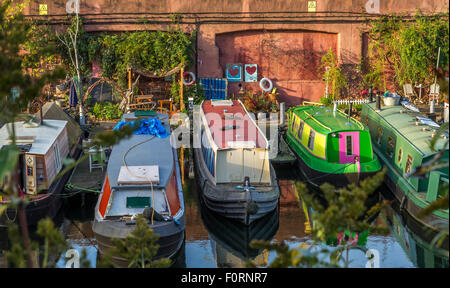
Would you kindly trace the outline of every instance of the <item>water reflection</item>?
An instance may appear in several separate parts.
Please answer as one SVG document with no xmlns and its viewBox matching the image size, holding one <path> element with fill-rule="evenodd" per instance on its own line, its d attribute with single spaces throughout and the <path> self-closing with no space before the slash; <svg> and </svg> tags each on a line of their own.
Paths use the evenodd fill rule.
<svg viewBox="0 0 450 288">
<path fill-rule="evenodd" d="M 389 207 L 387 210 L 387 215 L 392 233 L 399 244 L 407 254 L 409 259 L 413 262 L 414 266 L 421 268 L 449 268 L 449 262 L 448 239 L 447 237 L 447 250 L 435 247 L 428 242 L 423 238 L 428 238 L 429 231 L 423 230 L 423 229 L 418 233 L 413 232 L 413 229 L 405 225 L 405 218 L 395 211 L 393 207 Z"/>
<path fill-rule="evenodd" d="M 217 267 L 224 268 L 228 267 L 237 268 L 245 267 L 247 262 L 250 261 L 255 265 L 260 266 L 266 265 L 268 261 L 268 251 L 255 249 L 250 247 L 251 240 L 263 240 L 270 241 L 277 231 L 279 226 L 278 219 L 278 212 L 274 211 L 271 213 L 247 226 L 240 223 L 220 216 L 206 208 L 202 207 L 202 219 L 205 226 L 209 233 L 209 237 L 214 257 Z"/>
<path fill-rule="evenodd" d="M 186 242 L 175 259 L 172 267 L 245 267 L 246 261 L 251 260 L 256 265 L 263 266 L 272 262 L 276 256 L 275 252 L 262 251 L 249 247 L 249 243 L 254 239 L 269 240 L 276 242 L 284 241 L 290 247 L 304 247 L 311 242 L 311 228 L 312 224 L 308 207 L 304 207 L 302 201 L 297 196 L 294 184 L 296 180 L 295 169 L 287 169 L 289 175 L 277 172 L 281 194 L 279 210 L 269 215 L 247 227 L 241 224 L 219 216 L 203 208 L 199 201 L 198 192 L 195 185 L 195 181 L 187 180 L 184 189 L 186 205 Z M 387 223 L 391 231 L 388 236 L 369 235 L 363 250 L 349 250 L 349 267 L 366 267 L 368 260 L 363 251 L 370 249 L 378 251 L 379 266 L 383 268 L 394 267 L 448 267 L 449 262 L 448 251 L 448 238 L 445 249 L 431 248 L 429 237 L 422 231 L 417 230 L 410 220 L 400 215 L 393 200 L 391 206 L 385 207 L 374 221 L 375 225 Z M 86 195 L 84 199 L 78 195 L 65 200 L 63 208 L 55 219 L 55 223 L 65 235 L 68 242 L 81 254 L 81 250 L 85 248 L 87 252 L 87 258 L 91 263 L 91 267 L 95 267 L 98 260 L 97 247 L 92 230 L 92 222 L 97 195 Z M 7 229 L 1 229 L 0 234 L 0 267 L 6 267 L 4 252 L 10 248 Z M 58 267 L 65 267 L 64 255 L 56 259 Z M 313 249 L 319 249 L 323 247 L 334 248 L 323 243 Z M 36 239 L 32 228 L 30 234 Z"/>
</svg>

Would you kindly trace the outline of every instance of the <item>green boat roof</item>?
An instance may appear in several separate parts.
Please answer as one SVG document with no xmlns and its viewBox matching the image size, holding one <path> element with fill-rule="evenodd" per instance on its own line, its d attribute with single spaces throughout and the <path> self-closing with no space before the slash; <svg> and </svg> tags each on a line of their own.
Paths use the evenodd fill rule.
<svg viewBox="0 0 450 288">
<path fill-rule="evenodd" d="M 337 131 L 350 130 L 365 130 L 365 128 L 360 122 L 353 118 L 348 119 L 348 115 L 345 114 L 339 111 L 333 112 L 333 107 L 319 106 L 297 106 L 299 107 L 292 108 L 294 113 L 297 115 L 316 131 L 323 134 L 326 134 Z"/>
<path fill-rule="evenodd" d="M 393 128 L 409 142 L 425 157 L 437 153 L 437 151 L 432 151 L 429 145 L 432 138 L 432 133 L 438 129 L 429 126 L 423 125 L 416 125 L 416 116 L 424 116 L 423 114 L 409 110 L 400 105 L 392 106 L 382 106 L 380 112 L 375 112 L 376 104 L 374 103 L 368 103 L 368 107 L 380 116 Z M 446 142 L 445 138 L 440 138 L 436 144 L 435 149 L 439 150 L 443 149 Z M 445 149 L 448 150 L 448 145 Z M 400 111 L 404 111 L 401 114 Z M 422 129 L 426 127 L 426 130 Z"/>
</svg>

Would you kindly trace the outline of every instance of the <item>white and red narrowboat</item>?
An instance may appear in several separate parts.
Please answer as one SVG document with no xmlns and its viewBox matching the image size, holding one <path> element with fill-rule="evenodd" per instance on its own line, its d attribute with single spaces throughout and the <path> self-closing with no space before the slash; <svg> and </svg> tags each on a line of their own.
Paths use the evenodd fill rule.
<svg viewBox="0 0 450 288">
<path fill-rule="evenodd" d="M 209 209 L 226 217 L 240 221 L 247 225 L 276 209 L 280 194 L 276 179 L 275 173 L 269 158 L 269 142 L 248 112 L 240 100 L 209 100 L 202 103 L 196 118 L 199 122 L 200 131 L 196 132 L 198 147 L 194 147 L 194 153 L 196 161 L 196 169 L 204 203 Z"/>
</svg>

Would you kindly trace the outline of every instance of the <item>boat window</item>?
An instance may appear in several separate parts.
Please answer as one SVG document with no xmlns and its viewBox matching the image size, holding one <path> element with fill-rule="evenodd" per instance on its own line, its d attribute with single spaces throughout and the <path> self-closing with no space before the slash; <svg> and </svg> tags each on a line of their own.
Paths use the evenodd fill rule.
<svg viewBox="0 0 450 288">
<path fill-rule="evenodd" d="M 60 151 L 59 151 L 57 143 L 55 143 L 54 148 L 55 158 L 55 162 L 57 171 L 59 171 L 61 167 Z"/>
<path fill-rule="evenodd" d="M 304 127 L 304 121 L 301 121 L 300 126 L 298 133 L 298 139 L 301 140 L 302 138 L 303 131 Z"/>
<path fill-rule="evenodd" d="M 350 156 L 353 155 L 353 142 L 352 138 L 354 138 L 350 135 L 347 135 L 346 138 L 346 156 Z"/>
<path fill-rule="evenodd" d="M 381 142 L 383 134 L 383 130 L 381 126 L 380 125 L 377 129 L 377 132 L 376 141 L 378 145 L 381 145 Z"/>
<path fill-rule="evenodd" d="M 299 127 L 299 123 L 301 120 L 296 116 L 295 115 L 294 122 L 294 127 L 293 131 L 297 131 Z M 298 119 L 299 121 L 296 120 Z"/>
<path fill-rule="evenodd" d="M 314 144 L 315 132 L 314 130 L 310 130 L 310 133 L 308 141 L 308 148 L 311 150 L 313 150 Z"/>
<path fill-rule="evenodd" d="M 387 155 L 391 158 L 393 157 L 395 149 L 395 141 L 393 137 L 389 136 L 388 138 L 387 147 Z"/>
<path fill-rule="evenodd" d="M 411 157 L 408 153 L 405 169 L 405 174 L 406 174 L 410 173 L 412 168 L 413 160 L 412 155 Z"/>
<path fill-rule="evenodd" d="M 398 162 L 400 163 L 402 159 L 403 149 L 401 148 L 399 148 L 398 155 Z"/>
</svg>

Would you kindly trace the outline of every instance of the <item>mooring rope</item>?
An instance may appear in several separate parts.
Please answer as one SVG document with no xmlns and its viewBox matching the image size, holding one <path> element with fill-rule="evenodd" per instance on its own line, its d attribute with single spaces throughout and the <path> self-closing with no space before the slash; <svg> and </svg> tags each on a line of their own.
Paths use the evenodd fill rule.
<svg viewBox="0 0 450 288">
<path fill-rule="evenodd" d="M 138 143 L 134 145 L 127 149 L 122 158 L 124 165 L 129 174 L 137 178 L 142 178 L 147 179 L 150 183 L 152 195 L 152 201 L 153 205 L 151 221 L 152 225 L 153 225 L 154 214 L 155 210 L 155 202 L 153 185 L 151 179 L 147 176 L 145 176 L 137 175 L 131 172 L 128 167 L 125 160 L 127 153 L 136 147 L 140 145 L 150 141 L 155 138 L 155 135 L 152 136 L 152 137 L 148 139 Z"/>
</svg>

